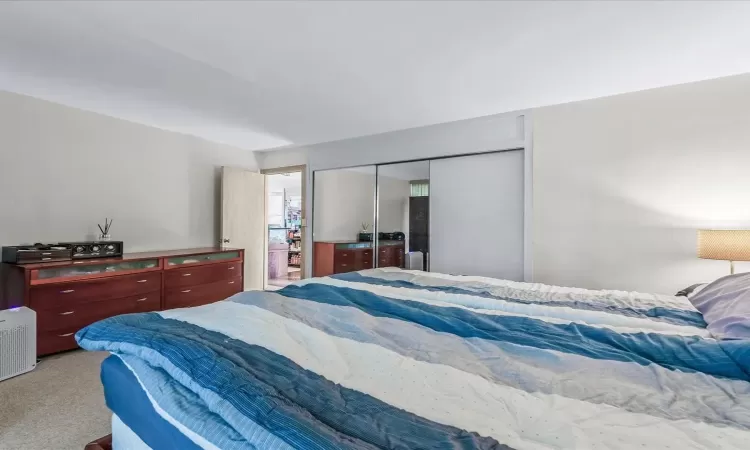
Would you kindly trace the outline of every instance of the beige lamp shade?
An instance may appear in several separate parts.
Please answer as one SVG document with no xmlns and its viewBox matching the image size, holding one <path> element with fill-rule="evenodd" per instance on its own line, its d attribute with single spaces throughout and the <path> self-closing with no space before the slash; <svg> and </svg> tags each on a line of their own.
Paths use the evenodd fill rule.
<svg viewBox="0 0 750 450">
<path fill-rule="evenodd" d="M 750 230 L 698 230 L 698 258 L 734 261 L 750 261 Z"/>
</svg>

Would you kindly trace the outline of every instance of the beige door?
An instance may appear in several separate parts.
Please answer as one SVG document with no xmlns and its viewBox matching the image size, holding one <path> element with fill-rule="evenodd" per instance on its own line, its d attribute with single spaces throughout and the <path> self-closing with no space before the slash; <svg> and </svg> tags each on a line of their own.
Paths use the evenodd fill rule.
<svg viewBox="0 0 750 450">
<path fill-rule="evenodd" d="M 221 214 L 222 244 L 225 246 L 244 249 L 244 282 L 245 290 L 263 290 L 267 268 L 266 260 L 267 250 L 266 183 L 266 175 L 238 168 L 223 167 L 221 196 L 222 210 Z"/>
</svg>

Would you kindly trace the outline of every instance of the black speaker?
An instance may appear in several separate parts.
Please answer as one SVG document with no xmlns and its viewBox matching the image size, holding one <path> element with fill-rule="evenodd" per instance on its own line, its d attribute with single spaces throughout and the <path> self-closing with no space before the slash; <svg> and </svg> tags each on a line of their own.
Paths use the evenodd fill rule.
<svg viewBox="0 0 750 450">
<path fill-rule="evenodd" d="M 72 259 L 83 259 L 109 257 L 118 257 L 123 255 L 123 241 L 92 241 L 90 242 L 82 242 L 62 243 L 59 245 L 67 245 L 71 246 L 72 254 Z"/>
</svg>

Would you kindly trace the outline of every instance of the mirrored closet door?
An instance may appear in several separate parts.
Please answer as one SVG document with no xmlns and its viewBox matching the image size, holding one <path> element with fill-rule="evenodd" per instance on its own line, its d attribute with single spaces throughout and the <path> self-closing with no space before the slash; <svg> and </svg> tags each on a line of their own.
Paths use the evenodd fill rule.
<svg viewBox="0 0 750 450">
<path fill-rule="evenodd" d="M 430 215 L 430 269 L 434 272 L 453 274 L 485 276 L 519 281 L 523 280 L 524 254 L 524 150 L 507 151 L 431 160 L 430 165 L 429 209 Z"/>
<path fill-rule="evenodd" d="M 375 165 L 350 168 L 315 171 L 313 175 L 313 276 L 326 276 L 345 273 L 372 268 L 374 264 L 374 244 L 376 175 Z"/>
<path fill-rule="evenodd" d="M 483 276 L 520 281 L 524 279 L 524 151 L 520 149 L 435 159 L 320 171 L 314 171 L 313 218 L 313 276 L 324 276 L 347 273 L 372 268 L 395 267 L 449 274 Z M 343 276 L 355 279 L 357 274 Z"/>
<path fill-rule="evenodd" d="M 376 267 L 396 267 L 417 270 L 428 270 L 429 240 L 429 171 L 430 161 L 421 161 L 381 165 L 377 169 L 377 215 L 375 243 L 376 257 Z"/>
</svg>

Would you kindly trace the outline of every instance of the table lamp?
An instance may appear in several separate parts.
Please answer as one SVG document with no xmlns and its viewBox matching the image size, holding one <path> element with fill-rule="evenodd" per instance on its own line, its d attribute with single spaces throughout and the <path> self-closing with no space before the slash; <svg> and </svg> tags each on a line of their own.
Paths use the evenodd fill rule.
<svg viewBox="0 0 750 450">
<path fill-rule="evenodd" d="M 704 259 L 725 260 L 730 262 L 730 273 L 735 274 L 734 261 L 750 261 L 750 230 L 698 230 L 698 257 Z"/>
</svg>

